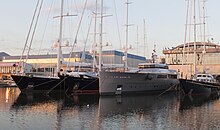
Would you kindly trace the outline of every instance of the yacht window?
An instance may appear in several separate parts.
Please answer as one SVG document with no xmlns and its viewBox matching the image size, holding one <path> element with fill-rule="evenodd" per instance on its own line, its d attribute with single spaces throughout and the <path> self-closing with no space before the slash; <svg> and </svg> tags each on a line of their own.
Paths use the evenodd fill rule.
<svg viewBox="0 0 220 130">
<path fill-rule="evenodd" d="M 173 79 L 177 79 L 177 75 L 169 75 L 168 74 L 169 78 Z"/>
<path fill-rule="evenodd" d="M 154 78 L 157 78 L 157 75 L 151 74 L 147 74 L 145 78 L 145 79 L 150 80 Z"/>
<path fill-rule="evenodd" d="M 166 65 L 138 65 L 139 70 L 140 69 L 151 68 L 157 68 L 168 69 L 168 66 Z"/>
<path fill-rule="evenodd" d="M 157 78 L 167 78 L 167 75 L 158 75 Z"/>
</svg>

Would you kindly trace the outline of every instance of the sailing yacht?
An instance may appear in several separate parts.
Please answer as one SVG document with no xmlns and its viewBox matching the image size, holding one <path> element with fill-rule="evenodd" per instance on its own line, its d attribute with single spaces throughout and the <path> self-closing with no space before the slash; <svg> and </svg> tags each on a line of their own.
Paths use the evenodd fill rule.
<svg viewBox="0 0 220 130">
<path fill-rule="evenodd" d="M 98 85 L 98 79 L 97 75 L 88 73 L 86 72 L 71 73 L 67 73 L 61 74 L 60 71 L 61 57 L 62 57 L 61 53 L 62 35 L 63 17 L 66 15 L 63 15 L 63 10 L 64 0 L 61 0 L 61 13 L 59 17 L 60 19 L 60 28 L 58 44 L 57 55 L 57 75 L 58 76 L 54 77 L 31 75 L 24 75 L 26 74 L 18 75 L 11 75 L 16 84 L 22 92 L 43 92 L 48 93 L 52 91 L 63 91 L 67 92 L 86 93 L 98 93 L 99 90 Z"/>
<path fill-rule="evenodd" d="M 210 95 L 211 93 L 216 92 L 220 90 L 220 84 L 216 82 L 215 78 L 212 75 L 205 72 L 205 63 L 203 60 L 203 73 L 196 73 L 196 47 L 197 49 L 196 40 L 196 13 L 195 9 L 196 1 L 194 0 L 194 66 L 194 75 L 192 79 L 185 79 L 181 78 L 179 79 L 180 83 L 180 85 L 184 93 L 184 94 L 189 95 L 197 95 L 206 94 Z M 204 47 L 203 54 L 207 53 L 205 51 L 206 45 L 205 39 L 206 41 L 205 34 L 205 10 L 204 12 L 205 6 L 205 1 L 203 1 L 203 14 L 204 22 L 203 20 L 204 30 Z M 185 51 L 184 49 L 183 54 Z M 185 56 L 185 54 L 182 55 Z M 189 6 L 189 3 L 188 4 Z M 186 25 L 187 27 L 187 24 Z"/>
</svg>

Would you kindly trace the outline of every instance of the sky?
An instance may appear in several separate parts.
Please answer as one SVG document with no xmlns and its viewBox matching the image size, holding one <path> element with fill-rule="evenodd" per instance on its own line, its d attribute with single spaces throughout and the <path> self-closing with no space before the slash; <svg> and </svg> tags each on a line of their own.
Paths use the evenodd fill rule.
<svg viewBox="0 0 220 130">
<path fill-rule="evenodd" d="M 186 0 L 137 0 L 133 1 L 129 0 L 129 11 L 128 15 L 129 27 L 128 31 L 129 33 L 128 38 L 129 44 L 133 47 L 127 51 L 130 53 L 149 57 L 151 54 L 155 44 L 158 55 L 162 56 L 162 52 L 163 48 L 167 47 L 171 48 L 183 43 L 184 41 L 184 33 L 186 17 Z M 11 55 L 21 55 L 26 39 L 37 0 L 23 0 L 15 1 L 9 0 L 5 1 L 1 0 L 0 9 L 0 47 L 0 52 L 5 52 Z M 39 20 L 33 41 L 31 54 L 43 54 L 54 53 L 56 52 L 53 46 L 54 42 L 58 39 L 59 33 L 59 19 L 53 18 L 55 16 L 59 16 L 60 0 L 48 0 L 44 2 Z M 102 48 L 105 50 L 114 49 L 121 50 L 123 45 L 125 45 L 125 38 L 126 9 L 125 0 L 103 0 L 104 8 L 104 15 L 109 17 L 104 17 L 103 28 L 103 44 L 108 44 L 108 46 Z M 91 47 L 94 40 L 94 17 L 91 21 L 95 6 L 95 0 L 88 0 L 85 12 L 82 18 L 82 20 L 77 37 L 77 44 L 73 51 L 82 51 L 86 42 L 86 50 L 91 50 Z M 64 18 L 63 37 L 64 41 L 68 41 L 71 46 L 76 36 L 83 10 L 84 5 L 86 0 L 69 0 L 64 4 L 65 6 L 64 13 L 77 14 L 75 17 Z M 214 42 L 218 44 L 220 41 L 220 19 L 219 14 L 220 10 L 219 6 L 220 2 L 219 0 L 208 0 L 206 3 L 206 14 L 207 18 L 206 27 L 207 34 L 214 39 Z M 97 19 L 97 34 L 99 30 L 99 16 Z M 145 48 L 144 50 L 144 29 L 146 33 L 145 37 L 146 39 Z M 64 48 L 64 52 L 69 52 L 71 48 Z M 99 38 L 96 34 L 97 44 L 99 43 Z M 144 24 L 144 19 L 145 21 L 145 27 Z"/>
</svg>

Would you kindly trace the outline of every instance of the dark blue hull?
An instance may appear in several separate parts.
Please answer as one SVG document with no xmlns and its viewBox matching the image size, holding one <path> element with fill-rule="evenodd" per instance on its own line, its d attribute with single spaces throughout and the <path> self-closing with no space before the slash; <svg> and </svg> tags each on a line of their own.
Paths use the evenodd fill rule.
<svg viewBox="0 0 220 130">
<path fill-rule="evenodd" d="M 61 76 L 57 78 L 41 77 L 22 76 L 17 75 L 13 75 L 10 77 L 12 77 L 16 84 L 22 92 L 28 92 L 26 91 L 37 92 L 43 92 L 60 91 L 70 92 L 81 93 L 97 93 L 99 92 L 99 88 L 98 83 L 99 83 L 98 78 L 90 78 L 86 79 L 82 77 L 77 77 Z"/>
<path fill-rule="evenodd" d="M 220 86 L 219 84 L 215 83 L 210 83 L 198 81 L 191 80 L 185 79 L 179 79 L 180 83 L 180 86 L 186 95 L 197 95 L 206 94 L 210 94 L 215 91 L 219 90 Z"/>
</svg>

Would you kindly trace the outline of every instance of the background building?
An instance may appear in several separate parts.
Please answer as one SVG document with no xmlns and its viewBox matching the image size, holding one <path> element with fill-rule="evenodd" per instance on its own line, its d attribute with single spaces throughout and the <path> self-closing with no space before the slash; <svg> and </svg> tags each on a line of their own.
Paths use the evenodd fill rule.
<svg viewBox="0 0 220 130">
<path fill-rule="evenodd" d="M 40 75 L 49 75 L 53 76 L 55 73 L 57 65 L 57 55 L 55 54 L 48 54 L 44 55 L 29 55 L 27 59 L 26 56 L 22 56 L 24 60 L 21 60 L 29 65 L 26 66 L 25 72 L 28 73 L 34 72 L 39 74 Z M 65 70 L 67 66 L 68 65 L 68 70 L 72 70 L 73 71 L 77 69 L 79 69 L 79 67 L 90 68 L 92 67 L 93 58 L 89 52 L 86 52 L 85 55 L 81 52 L 72 52 L 70 56 L 70 54 L 63 54 L 63 63 L 61 66 L 61 69 Z M 111 66 L 115 65 L 123 67 L 124 63 L 122 59 L 123 55 L 124 56 L 123 52 L 115 50 L 111 50 L 107 51 L 103 51 L 102 55 L 103 57 L 103 63 L 101 64 Z M 1 72 L 0 73 L 6 73 L 6 71 L 13 74 L 15 71 L 20 61 L 21 56 L 12 56 L 6 55 L 1 57 L 2 60 L 0 64 L 0 69 L 1 71 L 1 66 L 8 69 L 6 69 Z M 130 67 L 137 67 L 139 63 L 143 63 L 146 62 L 146 58 L 141 56 L 130 54 L 128 54 L 128 59 L 127 59 L 129 68 Z M 96 58 L 98 62 L 98 54 Z M 71 61 L 71 65 L 67 63 Z M 21 65 L 20 68 L 23 68 L 23 65 Z M 82 60 L 82 57 L 84 57 L 84 60 Z M 65 65 L 64 62 L 67 62 Z"/>
<path fill-rule="evenodd" d="M 217 44 L 212 43 L 208 42 L 204 43 L 205 42 L 196 42 L 196 54 L 194 59 L 194 42 L 189 42 L 191 43 L 186 43 L 184 48 L 184 44 L 182 44 L 176 47 L 170 48 L 172 49 L 166 48 L 163 51 L 164 56 L 165 54 L 165 61 L 168 65 L 169 63 L 170 68 L 175 69 L 179 72 L 180 72 L 181 76 L 184 76 L 189 78 L 193 73 L 194 75 L 194 60 L 195 58 L 196 68 L 196 73 L 201 73 L 205 71 L 214 75 L 219 75 L 220 73 L 220 46 Z"/>
</svg>

